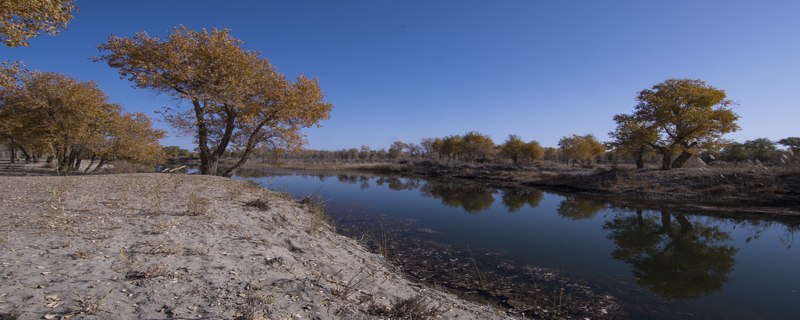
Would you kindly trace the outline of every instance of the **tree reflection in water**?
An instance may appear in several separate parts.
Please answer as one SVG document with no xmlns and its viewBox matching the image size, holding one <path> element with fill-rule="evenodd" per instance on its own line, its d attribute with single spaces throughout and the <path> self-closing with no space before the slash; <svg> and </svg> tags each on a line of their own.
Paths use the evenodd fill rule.
<svg viewBox="0 0 800 320">
<path fill-rule="evenodd" d="M 503 193 L 502 201 L 509 213 L 514 213 L 518 211 L 527 203 L 532 208 L 536 208 L 544 197 L 544 193 L 537 190 L 513 188 L 515 189 L 506 189 Z"/>
<path fill-rule="evenodd" d="M 729 233 L 722 231 L 716 226 L 706 226 L 696 222 L 692 223 L 682 214 L 674 215 L 665 211 L 660 212 L 660 219 L 652 215 L 645 215 L 641 210 L 637 210 L 635 215 L 621 215 L 605 223 L 604 229 L 610 231 L 609 239 L 613 240 L 617 248 L 612 253 L 613 258 L 630 264 L 633 268 L 633 274 L 639 284 L 664 297 L 676 299 L 685 299 L 694 298 L 721 290 L 734 266 L 737 248 L 720 243 L 730 239 Z"/>
<path fill-rule="evenodd" d="M 423 195 L 441 200 L 444 205 L 451 207 L 461 207 L 466 211 L 473 214 L 482 212 L 491 207 L 494 201 L 494 189 L 479 185 L 471 184 L 462 184 L 458 183 L 429 181 L 420 188 Z"/>
<path fill-rule="evenodd" d="M 557 212 L 562 216 L 574 220 L 589 219 L 602 210 L 609 206 L 606 202 L 593 199 L 582 198 L 575 196 L 567 196 L 559 205 Z"/>
</svg>

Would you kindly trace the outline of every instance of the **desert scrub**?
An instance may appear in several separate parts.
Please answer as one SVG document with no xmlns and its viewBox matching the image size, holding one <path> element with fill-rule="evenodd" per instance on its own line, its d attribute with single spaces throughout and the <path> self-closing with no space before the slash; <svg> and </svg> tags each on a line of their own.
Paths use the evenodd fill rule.
<svg viewBox="0 0 800 320">
<path fill-rule="evenodd" d="M 245 203 L 246 206 L 255 208 L 261 211 L 267 211 L 270 209 L 270 205 L 268 200 L 258 198 L 260 199 L 257 199 L 251 200 Z"/>
<path fill-rule="evenodd" d="M 441 304 L 435 304 L 428 296 L 418 295 L 413 297 L 399 300 L 391 306 L 386 306 L 374 304 L 369 308 L 367 312 L 373 315 L 395 319 L 413 319 L 418 320 L 436 319 L 442 316 L 446 310 Z"/>
<path fill-rule="evenodd" d="M 209 212 L 210 202 L 209 200 L 204 198 L 193 192 L 189 194 L 187 202 L 187 214 L 194 216 L 200 216 L 205 215 Z"/>
</svg>

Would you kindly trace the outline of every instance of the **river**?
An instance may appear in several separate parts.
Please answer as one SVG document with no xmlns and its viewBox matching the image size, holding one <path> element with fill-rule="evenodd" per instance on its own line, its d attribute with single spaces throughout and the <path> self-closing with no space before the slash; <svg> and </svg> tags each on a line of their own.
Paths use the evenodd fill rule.
<svg viewBox="0 0 800 320">
<path fill-rule="evenodd" d="M 662 210 L 657 206 L 631 207 L 596 198 L 524 188 L 497 188 L 482 182 L 357 173 L 269 170 L 243 170 L 237 178 L 254 180 L 263 186 L 300 197 L 316 193 L 325 199 L 327 209 L 338 232 L 358 239 L 397 264 L 413 278 L 435 284 L 475 299 L 483 299 L 530 316 L 561 314 L 571 317 L 602 316 L 606 312 L 620 314 L 615 318 L 656 319 L 795 319 L 800 312 L 800 256 L 794 238 L 800 228 L 800 219 L 775 217 L 753 218 L 735 218 L 741 215 L 709 212 L 681 212 Z"/>
</svg>

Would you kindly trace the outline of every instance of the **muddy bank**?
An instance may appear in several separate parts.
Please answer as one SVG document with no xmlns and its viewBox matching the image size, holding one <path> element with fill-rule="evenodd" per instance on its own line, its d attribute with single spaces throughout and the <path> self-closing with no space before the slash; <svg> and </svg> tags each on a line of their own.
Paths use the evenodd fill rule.
<svg viewBox="0 0 800 320">
<path fill-rule="evenodd" d="M 635 204 L 656 203 L 678 209 L 697 210 L 732 211 L 788 215 L 800 215 L 800 170 L 791 168 L 737 167 L 704 167 L 675 169 L 668 171 L 652 169 L 603 168 L 590 169 L 538 166 L 523 166 L 464 164 L 446 164 L 431 162 L 401 164 L 368 164 L 348 167 L 347 170 L 415 175 L 428 177 L 455 178 L 485 181 L 496 187 L 530 186 L 555 191 L 568 191 L 603 197 L 619 202 L 628 202 Z M 310 166 L 318 171 L 325 166 Z"/>
<path fill-rule="evenodd" d="M 160 319 L 176 318 L 273 319 L 376 319 L 390 317 L 481 319 L 505 319 L 507 315 L 495 308 L 464 301 L 451 294 L 428 288 L 407 279 L 381 256 L 369 252 L 356 241 L 333 232 L 322 216 L 290 199 L 250 184 L 217 177 L 164 174 L 127 174 L 121 175 L 62 177 L 1 177 L 0 226 L 0 318 L 40 319 L 77 318 L 137 318 Z"/>
</svg>

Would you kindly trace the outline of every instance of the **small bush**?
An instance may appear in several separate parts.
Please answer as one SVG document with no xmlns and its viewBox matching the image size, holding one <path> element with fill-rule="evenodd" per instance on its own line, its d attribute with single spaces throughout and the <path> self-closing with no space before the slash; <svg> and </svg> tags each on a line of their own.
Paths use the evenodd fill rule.
<svg viewBox="0 0 800 320">
<path fill-rule="evenodd" d="M 199 196 L 195 193 L 190 193 L 187 204 L 187 214 L 195 216 L 206 215 L 208 212 L 210 204 L 209 200 Z"/>
<path fill-rule="evenodd" d="M 393 306 L 387 307 L 379 305 L 372 305 L 368 311 L 371 314 L 378 316 L 387 317 L 393 319 L 409 319 L 420 320 L 435 319 L 443 315 L 445 311 L 441 305 L 432 306 L 432 302 L 425 296 L 420 295 L 398 301 Z"/>
<path fill-rule="evenodd" d="M 245 205 L 251 207 L 258 209 L 262 211 L 267 211 L 270 209 L 270 205 L 268 201 L 263 199 L 257 199 L 246 202 Z"/>
</svg>

